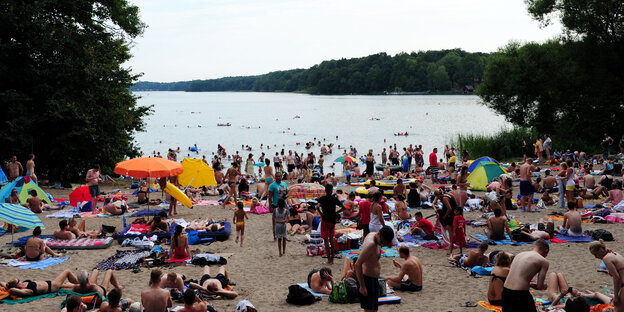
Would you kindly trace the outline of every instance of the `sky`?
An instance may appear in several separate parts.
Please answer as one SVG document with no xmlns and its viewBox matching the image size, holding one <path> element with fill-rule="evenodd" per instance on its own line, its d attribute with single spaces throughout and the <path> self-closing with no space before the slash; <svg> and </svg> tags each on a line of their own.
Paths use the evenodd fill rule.
<svg viewBox="0 0 624 312">
<path fill-rule="evenodd" d="M 405 52 L 459 48 L 471 52 L 492 52 L 512 41 L 527 42 L 531 41 L 542 42 L 557 36 L 562 31 L 559 22 L 543 28 L 528 15 L 524 0 L 330 0 L 129 0 L 139 7 L 141 20 L 148 25 L 143 35 L 134 40 L 131 51 L 133 58 L 125 64 L 136 73 L 144 73 L 140 80 L 164 82 L 263 74 L 271 71 L 310 67 L 325 60 L 360 57 L 382 52 L 392 55 Z"/>
</svg>

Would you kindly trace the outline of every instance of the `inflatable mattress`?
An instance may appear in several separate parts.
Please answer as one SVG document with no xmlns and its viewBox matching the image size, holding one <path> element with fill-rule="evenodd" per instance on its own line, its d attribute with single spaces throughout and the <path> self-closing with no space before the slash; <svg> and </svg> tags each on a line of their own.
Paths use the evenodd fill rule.
<svg viewBox="0 0 624 312">
<path fill-rule="evenodd" d="M 364 187 L 359 187 L 354 191 L 358 194 L 363 195 L 367 195 L 369 190 Z M 385 196 L 386 195 L 393 195 L 393 190 L 389 189 L 391 190 L 383 190 Z"/>
<path fill-rule="evenodd" d="M 106 238 L 94 238 L 96 239 L 89 238 L 73 239 L 69 240 L 49 239 L 44 239 L 45 244 L 52 249 L 103 249 L 109 247 L 112 243 L 114 239 L 111 236 Z"/>
<path fill-rule="evenodd" d="M 229 222 L 225 222 L 224 225 L 224 229 L 220 231 L 204 231 L 206 230 L 197 231 L 199 239 L 208 238 L 213 238 L 217 241 L 224 241 L 228 239 L 231 231 L 231 223 Z"/>
</svg>

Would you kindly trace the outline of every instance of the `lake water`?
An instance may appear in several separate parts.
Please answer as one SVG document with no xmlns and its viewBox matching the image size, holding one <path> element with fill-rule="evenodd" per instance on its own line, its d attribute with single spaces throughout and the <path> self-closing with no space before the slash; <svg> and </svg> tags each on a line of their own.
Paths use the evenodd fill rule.
<svg viewBox="0 0 624 312">
<path fill-rule="evenodd" d="M 433 147 L 438 147 L 440 157 L 444 147 L 457 133 L 495 133 L 506 125 L 504 119 L 480 103 L 478 96 L 416 95 L 390 96 L 317 96 L 288 93 L 207 92 L 201 93 L 179 92 L 135 92 L 142 98 L 138 100 L 139 105 L 153 105 L 154 113 L 146 118 L 146 131 L 135 134 L 135 138 L 145 156 L 150 155 L 155 151 L 165 155 L 168 149 L 180 147 L 183 151 L 180 156 L 200 158 L 205 154 L 209 160 L 217 149 L 217 144 L 223 145 L 229 154 L 239 150 L 245 160 L 249 152 L 241 150 L 241 145 L 251 145 L 255 160 L 263 152 L 271 157 L 282 148 L 299 152 L 313 151 L 318 158 L 320 146 L 305 150 L 305 142 L 316 140 L 326 144 L 335 143 L 333 154 L 326 156 L 326 165 L 338 157 L 343 149 L 353 145 L 361 155 L 371 147 L 376 155 L 393 143 L 401 148 L 410 144 L 423 145 L 426 155 L 431 152 Z M 196 143 L 200 150 L 199 154 L 189 152 L 187 148 Z M 217 123 L 231 123 L 230 127 L 219 127 Z M 408 132 L 409 136 L 394 136 L 400 132 Z M 264 149 L 260 150 L 260 144 L 264 144 Z M 336 145 L 342 146 L 340 152 Z"/>
</svg>

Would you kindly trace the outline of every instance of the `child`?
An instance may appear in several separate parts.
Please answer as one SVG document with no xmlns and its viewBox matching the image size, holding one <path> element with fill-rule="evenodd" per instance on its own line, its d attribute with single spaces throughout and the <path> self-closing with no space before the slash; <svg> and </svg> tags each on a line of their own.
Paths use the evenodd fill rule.
<svg viewBox="0 0 624 312">
<path fill-rule="evenodd" d="M 465 236 L 465 232 L 466 222 L 463 216 L 463 208 L 458 206 L 454 208 L 455 214 L 453 221 L 453 225 L 452 236 L 449 248 L 449 255 L 452 254 L 454 242 L 459 245 L 459 253 L 462 254 L 463 252 L 463 247 L 466 243 Z"/>
<path fill-rule="evenodd" d="M 287 228 L 286 224 L 288 221 L 288 212 L 285 207 L 286 205 L 284 198 L 279 198 L 277 204 L 278 208 L 273 210 L 273 216 L 275 227 L 275 238 L 277 239 L 279 256 L 281 257 L 285 252 L 287 233 Z"/>
<path fill-rule="evenodd" d="M 241 201 L 237 201 L 237 208 L 234 213 L 233 222 L 234 222 L 236 226 L 236 230 L 237 234 L 235 242 L 238 243 L 239 237 L 239 233 L 240 235 L 240 246 L 243 247 L 244 234 L 245 226 L 245 219 L 249 219 L 244 209 L 244 205 Z"/>
</svg>

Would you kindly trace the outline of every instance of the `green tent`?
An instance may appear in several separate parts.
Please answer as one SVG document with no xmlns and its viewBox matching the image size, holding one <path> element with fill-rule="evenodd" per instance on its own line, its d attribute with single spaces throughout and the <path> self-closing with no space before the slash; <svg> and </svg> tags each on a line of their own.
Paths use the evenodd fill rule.
<svg viewBox="0 0 624 312">
<path fill-rule="evenodd" d="M 498 162 L 492 161 L 483 161 L 468 175 L 467 181 L 470 185 L 471 189 L 474 190 L 486 191 L 486 187 L 494 178 L 498 177 L 502 174 L 506 174 L 507 172 Z"/>
<path fill-rule="evenodd" d="M 50 200 L 45 192 L 36 184 L 31 180 L 27 183 L 25 183 L 24 177 L 20 177 L 3 187 L 0 191 L 0 203 L 6 203 L 13 189 L 17 189 L 21 203 L 24 204 L 29 197 L 30 199 L 30 191 L 34 189 L 37 193 L 37 196 L 41 198 L 45 203 L 51 204 Z"/>
</svg>

